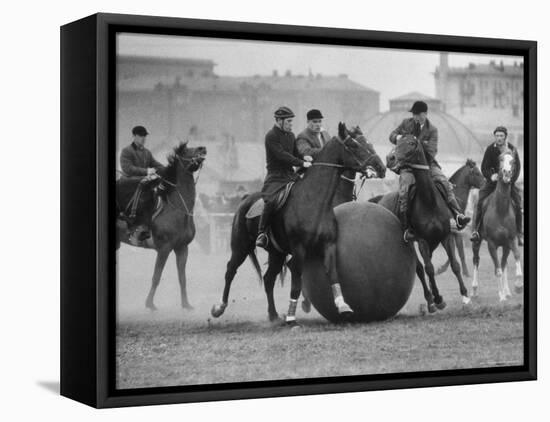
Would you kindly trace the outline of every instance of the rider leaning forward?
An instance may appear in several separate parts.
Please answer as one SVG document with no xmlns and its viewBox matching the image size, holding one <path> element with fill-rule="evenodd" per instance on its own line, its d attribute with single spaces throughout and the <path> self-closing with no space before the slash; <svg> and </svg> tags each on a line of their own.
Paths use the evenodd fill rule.
<svg viewBox="0 0 550 422">
<path fill-rule="evenodd" d="M 426 103 L 422 101 L 416 101 L 410 111 L 413 116 L 404 120 L 389 136 L 390 142 L 396 144 L 405 135 L 414 135 L 422 144 L 428 163 L 431 176 L 435 182 L 439 182 L 444 186 L 447 196 L 447 203 L 455 218 L 457 227 L 459 230 L 464 228 L 471 219 L 462 214 L 454 194 L 451 184 L 443 173 L 439 165 L 436 160 L 436 156 L 438 148 L 438 130 L 427 118 L 428 107 Z M 408 196 L 410 187 L 414 184 L 415 179 L 411 169 L 405 167 L 400 170 L 399 185 L 399 216 L 404 232 L 404 238 L 405 242 L 416 239 L 410 227 L 408 219 L 408 205 L 409 200 Z"/>
<path fill-rule="evenodd" d="M 267 173 L 262 191 L 262 196 L 265 203 L 264 209 L 259 224 L 259 233 L 255 245 L 266 248 L 268 244 L 268 239 L 266 232 L 270 222 L 270 219 L 276 208 L 277 204 L 276 199 L 280 191 L 291 181 L 295 180 L 296 176 L 293 167 L 302 167 L 307 168 L 312 165 L 312 156 L 306 156 L 301 158 L 296 146 L 296 141 L 292 129 L 294 114 L 289 108 L 284 106 L 277 109 L 274 114 L 275 122 L 275 126 L 265 135 L 266 161 Z"/>
<path fill-rule="evenodd" d="M 507 142 L 508 133 L 506 127 L 498 126 L 493 133 L 496 142 L 490 144 L 485 151 L 481 166 L 481 170 L 486 180 L 479 192 L 479 197 L 472 224 L 473 228 L 471 241 L 480 241 L 479 229 L 482 219 L 481 215 L 483 211 L 482 205 L 485 199 L 496 189 L 498 178 L 500 155 L 508 150 L 511 151 L 514 157 L 514 172 L 511 179 L 511 197 L 514 210 L 518 237 L 518 242 L 521 247 L 523 244 L 523 232 L 522 221 L 521 200 L 519 190 L 515 184 L 519 176 L 521 166 L 519 156 L 516 148 L 511 144 Z"/>
</svg>

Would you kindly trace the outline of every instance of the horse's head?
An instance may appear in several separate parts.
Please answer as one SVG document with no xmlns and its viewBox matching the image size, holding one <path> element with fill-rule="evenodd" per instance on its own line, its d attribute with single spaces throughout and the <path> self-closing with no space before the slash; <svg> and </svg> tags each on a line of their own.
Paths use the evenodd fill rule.
<svg viewBox="0 0 550 422">
<path fill-rule="evenodd" d="M 188 142 L 181 142 L 174 150 L 174 156 L 178 161 L 181 166 L 181 169 L 186 172 L 192 173 L 198 170 L 202 165 L 206 157 L 206 147 L 201 146 L 195 147 L 188 147 Z"/>
<path fill-rule="evenodd" d="M 375 171 L 378 177 L 383 178 L 386 170 L 382 161 L 376 152 L 372 143 L 368 142 L 361 130 L 358 126 L 348 131 L 344 122 L 340 122 L 338 126 L 338 137 L 336 138 L 343 147 L 342 162 L 345 167 L 348 167 L 358 172 L 365 173 L 369 167 Z"/>
<path fill-rule="evenodd" d="M 393 149 L 386 157 L 386 166 L 396 173 L 403 167 L 409 165 L 426 165 L 426 160 L 423 148 L 421 144 L 415 136 L 408 134 L 402 136 Z"/>
<path fill-rule="evenodd" d="M 503 182 L 507 184 L 511 182 L 513 175 L 515 167 L 515 162 L 513 153 L 509 150 L 506 150 L 500 155 L 499 160 L 499 172 L 498 176 Z"/>
<path fill-rule="evenodd" d="M 348 130 L 347 131 L 349 136 L 350 136 L 361 144 L 368 152 L 369 156 L 367 165 L 367 169 L 372 169 L 376 173 L 376 177 L 380 178 L 384 178 L 386 173 L 386 167 L 383 162 L 379 155 L 377 154 L 373 144 L 367 140 L 366 136 L 363 133 L 359 126 L 355 126 Z"/>
<path fill-rule="evenodd" d="M 469 188 L 475 188 L 479 189 L 483 183 L 484 177 L 480 170 L 477 166 L 476 162 L 472 159 L 468 158 L 465 167 L 468 171 L 467 175 L 467 179 L 466 181 Z"/>
</svg>

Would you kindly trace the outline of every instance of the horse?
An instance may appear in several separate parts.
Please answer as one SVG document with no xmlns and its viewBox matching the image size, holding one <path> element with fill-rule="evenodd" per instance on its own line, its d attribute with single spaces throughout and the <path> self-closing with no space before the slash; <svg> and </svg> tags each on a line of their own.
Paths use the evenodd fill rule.
<svg viewBox="0 0 550 422">
<path fill-rule="evenodd" d="M 268 251 L 268 267 L 263 277 L 263 281 L 268 303 L 268 317 L 271 322 L 279 319 L 273 296 L 274 283 L 288 255 L 292 254 L 293 258 L 287 264 L 292 274 L 291 304 L 289 324 L 294 324 L 295 301 L 299 298 L 301 287 L 301 266 L 307 250 L 323 253 L 326 249 L 325 243 L 334 244 L 336 227 L 333 209 L 338 204 L 354 200 L 355 172 L 364 172 L 367 168 L 374 172 L 377 177 L 385 177 L 386 168 L 372 145 L 357 127 L 348 131 L 343 123 L 339 123 L 338 135 L 326 143 L 313 165 L 293 187 L 283 209 L 275 215 L 272 226 L 279 243 L 283 245 L 282 249 L 270 247 Z M 255 241 L 258 231 L 259 217 L 247 220 L 246 215 L 251 206 L 261 198 L 261 194 L 256 192 L 243 199 L 234 217 L 231 235 L 231 254 L 225 274 L 225 283 L 221 302 L 212 306 L 211 315 L 218 318 L 223 314 L 227 306 L 231 285 L 238 269 L 248 255 L 262 282 L 262 276 L 255 252 Z M 334 261 L 332 256 L 326 260 L 332 275 Z M 302 306 L 306 312 L 311 307 L 306 298 Z"/>
<path fill-rule="evenodd" d="M 511 250 L 515 258 L 516 268 L 515 292 L 520 294 L 523 290 L 523 278 L 517 234 L 514 211 L 511 199 L 511 179 L 514 172 L 514 155 L 508 150 L 500 155 L 498 176 L 496 188 L 484 201 L 482 208 L 482 215 L 479 241 L 474 241 L 472 245 L 474 270 L 472 284 L 473 295 L 478 296 L 478 286 L 479 252 L 482 240 L 486 240 L 489 252 L 494 265 L 498 288 L 500 302 L 506 301 L 511 295 L 508 283 L 507 270 L 507 260 Z M 499 262 L 497 250 L 502 247 L 502 254 Z"/>
<path fill-rule="evenodd" d="M 412 135 L 404 135 L 387 157 L 387 167 L 395 171 L 404 166 L 411 168 L 415 178 L 416 191 L 409 208 L 411 226 L 416 234 L 420 253 L 424 263 L 424 267 L 417 256 L 417 266 L 416 271 L 422 285 L 429 312 L 433 313 L 438 309 L 444 309 L 446 304 L 439 292 L 436 284 L 434 267 L 432 261 L 433 252 L 439 244 L 443 246 L 450 261 L 452 270 L 458 281 L 463 303 L 468 305 L 471 301 L 461 275 L 460 266 L 456 260 L 454 239 L 451 235 L 451 220 L 453 216 L 440 190 L 431 178 L 429 167 L 422 144 Z M 397 214 L 398 192 L 392 192 L 385 195 L 380 199 L 379 204 L 385 207 Z M 426 283 L 424 272 L 429 276 L 430 289 Z"/>
<path fill-rule="evenodd" d="M 454 192 L 460 207 L 460 211 L 464 213 L 468 203 L 471 189 L 480 189 L 484 179 L 483 175 L 473 159 L 468 158 L 465 164 L 461 167 L 449 178 L 449 182 L 454 185 Z M 470 273 L 466 262 L 464 248 L 464 236 L 463 232 L 451 231 L 456 245 L 461 263 L 463 277 L 470 277 Z M 449 267 L 450 261 L 447 259 L 443 265 L 436 270 L 436 276 L 444 273 Z"/>
<path fill-rule="evenodd" d="M 145 303 L 146 307 L 152 310 L 157 309 L 154 303 L 154 296 L 160 281 L 165 264 L 170 253 L 174 251 L 176 258 L 176 262 L 180 287 L 181 307 L 189 310 L 194 309 L 188 300 L 186 284 L 186 266 L 188 255 L 188 246 L 194 238 L 196 232 L 193 215 L 196 193 L 196 182 L 193 174 L 202 167 L 206 154 L 206 148 L 202 146 L 191 148 L 183 142 L 174 148 L 172 153 L 168 157 L 168 165 L 162 173 L 162 184 L 164 188 L 159 193 L 162 206 L 157 210 L 151 224 L 152 237 L 140 247 L 156 250 L 157 254 L 152 280 L 152 284 Z M 117 246 L 117 251 L 121 242 L 129 243 L 127 231 L 119 223 Z"/>
</svg>

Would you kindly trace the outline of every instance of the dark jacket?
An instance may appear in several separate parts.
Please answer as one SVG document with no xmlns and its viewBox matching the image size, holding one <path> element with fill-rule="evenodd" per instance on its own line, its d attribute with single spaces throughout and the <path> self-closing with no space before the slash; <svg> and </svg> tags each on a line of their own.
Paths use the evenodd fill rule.
<svg viewBox="0 0 550 422">
<path fill-rule="evenodd" d="M 322 139 L 322 143 L 320 142 L 316 132 L 313 131 L 308 128 L 306 128 L 297 136 L 296 141 L 296 147 L 301 157 L 308 156 L 308 155 L 315 159 L 319 152 L 326 143 L 330 140 L 330 136 L 327 131 L 321 131 L 320 135 Z"/>
<path fill-rule="evenodd" d="M 164 168 L 162 164 L 155 160 L 150 151 L 143 147 L 139 146 L 132 142 L 133 143 L 126 147 L 121 151 L 120 160 L 120 165 L 123 172 L 127 177 L 138 176 L 147 176 L 147 168 L 154 168 L 158 171 Z"/>
<path fill-rule="evenodd" d="M 495 144 L 497 143 L 492 143 L 486 148 L 483 159 L 481 165 L 481 171 L 486 179 L 487 183 L 496 183 L 491 180 L 491 176 L 499 172 L 499 158 L 501 154 L 501 149 Z M 508 148 L 513 152 L 515 164 L 514 168 L 514 172 L 512 176 L 512 183 L 516 182 L 520 172 L 521 165 L 518 153 L 516 148 L 511 144 L 508 144 Z"/>
<path fill-rule="evenodd" d="M 418 138 L 422 143 L 429 165 L 434 164 L 438 165 L 435 158 L 438 150 L 438 129 L 427 119 L 420 132 Z M 398 135 L 414 134 L 415 126 L 415 122 L 414 118 L 407 118 L 390 134 L 389 139 L 391 143 L 396 144 Z"/>
<path fill-rule="evenodd" d="M 292 166 L 301 167 L 304 161 L 298 157 L 298 153 L 296 149 L 295 135 L 291 132 L 285 132 L 276 125 L 266 134 L 265 141 L 266 152 L 267 174 L 262 191 L 265 201 L 290 181 L 296 177 Z"/>
</svg>

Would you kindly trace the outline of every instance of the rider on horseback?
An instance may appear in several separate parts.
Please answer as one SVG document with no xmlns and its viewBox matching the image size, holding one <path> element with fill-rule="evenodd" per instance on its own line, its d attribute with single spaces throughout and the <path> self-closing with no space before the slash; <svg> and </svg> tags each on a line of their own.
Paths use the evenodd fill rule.
<svg viewBox="0 0 550 422">
<path fill-rule="evenodd" d="M 141 179 L 138 189 L 145 191 L 151 188 L 152 182 L 156 180 L 160 177 L 158 173 L 164 169 L 163 165 L 155 160 L 151 152 L 144 146 L 148 132 L 144 126 L 135 126 L 132 130 L 133 139 L 132 143 L 123 149 L 120 156 L 120 165 L 125 177 L 137 177 Z M 142 223 L 135 228 L 133 218 L 128 218 L 128 228 L 131 233 L 130 239 L 136 244 L 144 240 L 150 236 L 148 226 Z"/>
<path fill-rule="evenodd" d="M 515 166 L 511 181 L 511 190 L 510 192 L 515 215 L 519 246 L 523 246 L 522 214 L 520 193 L 515 184 L 518 178 L 520 171 L 520 161 L 517 150 L 513 145 L 507 142 L 507 129 L 502 126 L 498 126 L 494 131 L 495 142 L 489 145 L 486 149 L 481 166 L 481 170 L 486 180 L 479 192 L 479 197 L 472 224 L 473 230 L 471 240 L 476 241 L 480 240 L 479 228 L 482 220 L 483 202 L 496 188 L 498 179 L 499 159 L 500 155 L 508 149 L 513 153 Z"/>
<path fill-rule="evenodd" d="M 322 128 L 322 122 L 323 116 L 321 112 L 315 108 L 307 112 L 307 127 L 296 137 L 296 147 L 298 152 L 301 157 L 312 157 L 314 160 L 325 144 L 331 139 L 329 133 Z"/>
<path fill-rule="evenodd" d="M 447 204 L 455 217 L 457 227 L 459 230 L 465 227 L 471 219 L 462 214 L 456 199 L 451 185 L 441 169 L 435 158 L 437 153 L 438 141 L 438 133 L 437 129 L 427 118 L 428 105 L 422 101 L 416 101 L 409 111 L 413 114 L 412 118 L 405 119 L 389 136 L 390 142 L 395 144 L 405 135 L 414 135 L 422 144 L 428 161 L 430 173 L 433 180 L 440 183 L 444 186 L 447 196 Z M 404 233 L 404 238 L 405 242 L 416 239 L 409 225 L 408 214 L 409 191 L 415 180 L 414 176 L 411 170 L 405 167 L 400 170 L 399 185 L 399 215 Z"/>
<path fill-rule="evenodd" d="M 302 167 L 307 168 L 312 165 L 310 156 L 305 156 L 304 159 L 299 158 L 299 154 L 296 148 L 296 144 L 295 137 L 292 131 L 292 123 L 295 115 L 289 108 L 284 106 L 277 109 L 274 114 L 275 122 L 275 126 L 265 135 L 266 159 L 266 163 L 267 173 L 262 191 L 262 196 L 265 203 L 259 225 L 259 233 L 256 241 L 256 245 L 264 248 L 268 247 L 268 238 L 266 232 L 270 219 L 276 208 L 277 204 L 276 198 L 279 192 L 290 182 L 296 178 L 293 167 Z"/>
</svg>

